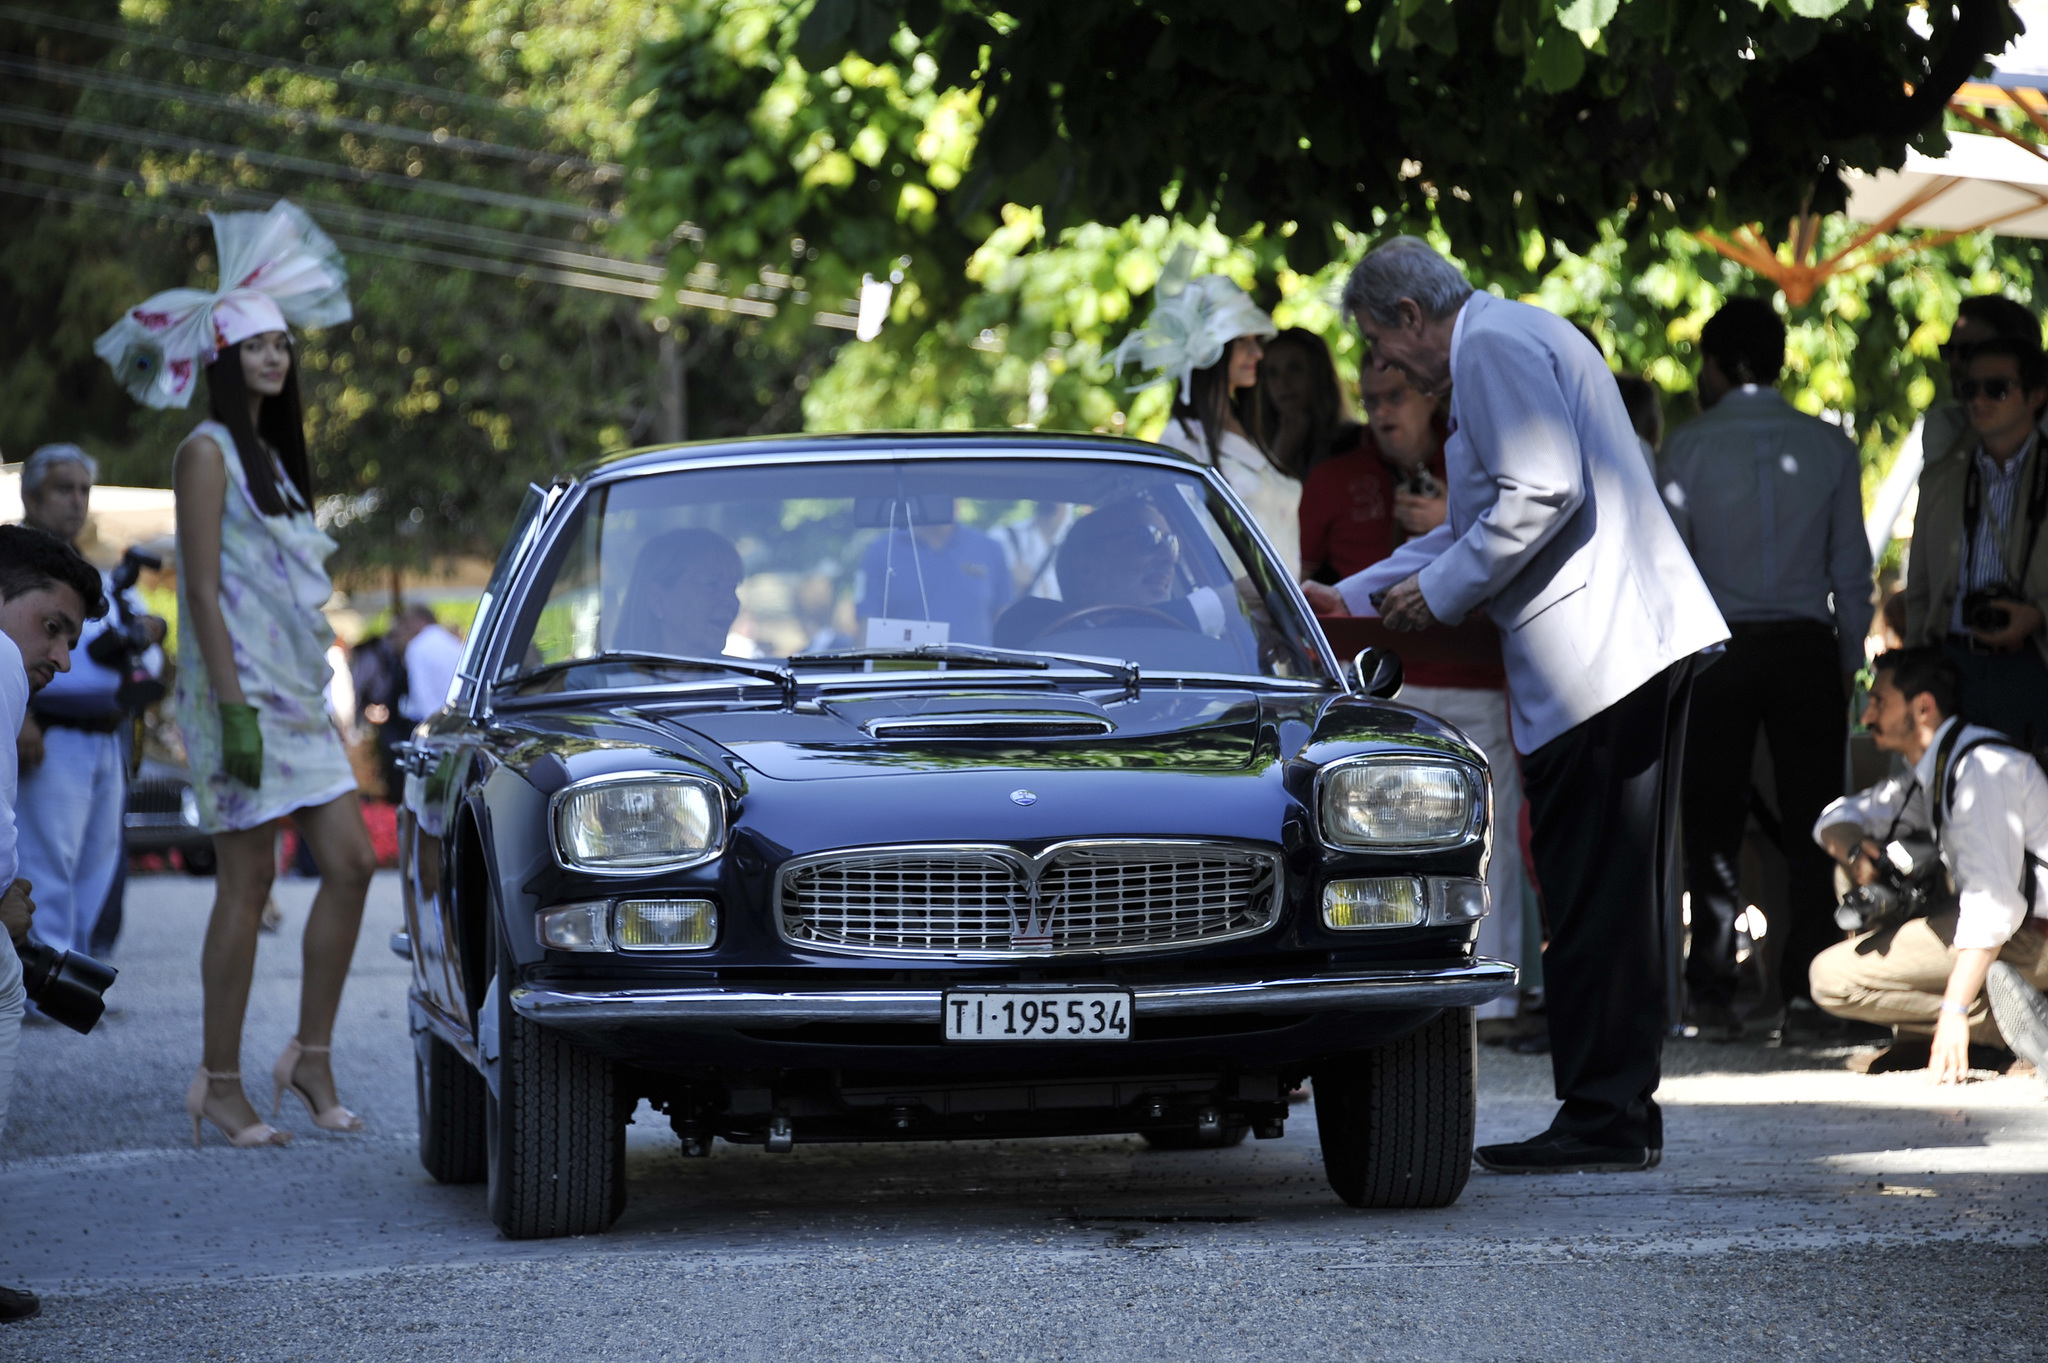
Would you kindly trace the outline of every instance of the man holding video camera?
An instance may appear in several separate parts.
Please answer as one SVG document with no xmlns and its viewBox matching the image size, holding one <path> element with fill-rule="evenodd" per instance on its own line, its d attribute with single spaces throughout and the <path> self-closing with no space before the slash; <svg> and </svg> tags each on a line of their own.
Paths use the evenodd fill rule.
<svg viewBox="0 0 2048 1363">
<path fill-rule="evenodd" d="M 18 818 L 22 874 L 39 888 L 39 938 L 58 951 L 89 951 L 101 913 L 120 911 L 114 899 L 123 862 L 130 732 L 133 713 L 162 693 L 161 684 L 140 674 L 141 655 L 165 637 L 165 621 L 147 614 L 132 589 L 141 558 L 131 553 L 119 571 L 102 575 L 102 590 L 114 606 L 103 619 L 87 625 L 69 671 L 35 696 L 20 739 L 21 800 Z M 94 460 L 75 444 L 51 444 L 37 449 L 24 464 L 21 484 L 25 523 L 75 547 L 87 521 L 97 468 Z"/>
<path fill-rule="evenodd" d="M 25 1006 L 24 955 L 36 964 L 38 989 L 47 986 L 50 954 L 28 938 L 35 911 L 30 882 L 17 878 L 17 760 L 11 749 L 25 719 L 30 696 L 69 668 L 84 622 L 106 610 L 99 573 L 69 545 L 37 529 L 0 524 L 0 646 L 0 886 L 0 923 L 7 930 L 0 940 L 0 1130 L 4 1127 L 18 1054 L 20 1028 Z M 33 1316 L 40 1307 L 33 1293 L 0 1286 L 0 1322 Z"/>
<path fill-rule="evenodd" d="M 2048 451 L 2043 451 L 2040 424 L 2048 399 L 2048 365 L 2037 336 L 2028 342 L 1994 338 L 1967 347 L 1955 396 L 1965 405 L 1977 440 L 1956 440 L 1948 451 L 1932 451 L 1922 477 L 1905 593 L 1908 644 L 1940 646 L 1956 662 L 1964 682 L 1963 719 L 1995 729 L 2030 749 L 2048 746 L 2048 539 Z"/>
<path fill-rule="evenodd" d="M 1971 1046 L 1996 1047 L 2001 1041 L 2048 1073 L 2048 946 L 2048 780 L 2034 759 L 1995 731 L 1963 721 L 1957 713 L 1963 677 L 1955 662 L 1941 650 L 1923 646 L 1880 655 L 1863 720 L 1881 749 L 1901 754 L 1909 771 L 1828 806 L 1814 828 L 1814 838 L 1845 866 L 1855 886 L 1837 919 L 1858 934 L 1818 955 L 1810 970 L 1814 1001 L 1835 1016 L 1894 1027 L 1892 1049 L 1856 1067 L 1876 1072 L 1926 1066 L 1937 1081 L 1961 1080 L 1971 1067 Z"/>
</svg>

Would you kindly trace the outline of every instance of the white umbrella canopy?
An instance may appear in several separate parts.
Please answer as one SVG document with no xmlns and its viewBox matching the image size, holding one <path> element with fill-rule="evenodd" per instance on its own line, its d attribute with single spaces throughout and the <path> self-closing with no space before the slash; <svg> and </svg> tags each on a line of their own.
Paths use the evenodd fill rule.
<svg viewBox="0 0 2048 1363">
<path fill-rule="evenodd" d="M 1885 232 L 1904 226 L 1946 233 L 1940 240 L 1989 228 L 2006 235 L 2048 238 L 2048 154 L 2038 143 L 2013 135 L 1976 111 L 1980 108 L 2018 108 L 2043 136 L 2048 135 L 2048 0 L 2018 0 L 2013 6 L 2027 28 L 1996 60 L 1989 80 L 1967 82 L 1950 101 L 1950 111 L 1981 129 L 1979 133 L 1950 133 L 1950 152 L 1936 159 L 1909 150 L 1905 166 L 1896 171 L 1844 173 L 1850 196 L 1845 216 Z"/>
<path fill-rule="evenodd" d="M 1967 133 L 1950 133 L 1950 151 L 1938 159 L 1909 151 L 1904 168 L 1872 174 L 1852 171 L 1843 176 L 1850 192 L 1845 216 L 1885 232 L 1901 227 L 1930 229 L 1953 235 L 1991 229 L 2005 235 L 2048 238 L 2048 156 L 2004 137 Z"/>
</svg>

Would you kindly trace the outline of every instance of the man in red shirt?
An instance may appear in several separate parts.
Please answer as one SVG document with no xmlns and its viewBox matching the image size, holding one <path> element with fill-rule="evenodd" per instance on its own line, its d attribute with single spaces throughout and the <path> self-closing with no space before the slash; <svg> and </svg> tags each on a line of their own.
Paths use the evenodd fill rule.
<svg viewBox="0 0 2048 1363">
<path fill-rule="evenodd" d="M 1361 401 L 1368 424 L 1355 448 L 1319 463 L 1306 479 L 1299 510 L 1302 561 L 1308 577 L 1333 584 L 1386 558 L 1408 538 L 1425 534 L 1446 520 L 1443 423 L 1438 401 L 1417 392 L 1400 369 L 1376 370 L 1369 360 L 1361 364 Z M 1519 769 L 1511 739 L 1498 629 L 1481 613 L 1452 629 L 1438 629 L 1435 640 L 1403 635 L 1404 685 L 1397 699 L 1455 723 L 1486 754 L 1493 776 L 1496 833 L 1489 874 L 1493 910 L 1481 923 L 1478 954 L 1521 964 L 1524 867 L 1517 845 L 1522 797 Z M 1514 1017 L 1518 1002 L 1512 995 L 1479 1007 L 1480 1019 Z"/>
</svg>

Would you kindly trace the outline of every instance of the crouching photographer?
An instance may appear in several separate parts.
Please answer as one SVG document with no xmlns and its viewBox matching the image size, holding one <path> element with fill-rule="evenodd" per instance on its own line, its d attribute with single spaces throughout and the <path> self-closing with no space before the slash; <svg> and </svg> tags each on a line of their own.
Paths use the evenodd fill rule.
<svg viewBox="0 0 2048 1363">
<path fill-rule="evenodd" d="M 1960 670 L 1939 648 L 1920 647 L 1880 655 L 1863 720 L 1881 749 L 1902 754 L 1909 771 L 1828 806 L 1816 824 L 1814 837 L 1845 866 L 1855 886 L 1837 918 L 1856 935 L 1818 955 L 1809 972 L 1814 1002 L 1835 1016 L 1893 1027 L 1894 1045 L 1861 1067 L 1873 1072 L 1926 1067 L 1937 1082 L 1961 1081 L 1971 1067 L 1973 1043 L 1983 1066 L 2002 1060 L 2001 1045 L 2048 1071 L 2048 893 L 2041 868 L 2048 851 L 2048 781 L 2032 756 L 1997 733 L 1959 720 Z"/>
</svg>

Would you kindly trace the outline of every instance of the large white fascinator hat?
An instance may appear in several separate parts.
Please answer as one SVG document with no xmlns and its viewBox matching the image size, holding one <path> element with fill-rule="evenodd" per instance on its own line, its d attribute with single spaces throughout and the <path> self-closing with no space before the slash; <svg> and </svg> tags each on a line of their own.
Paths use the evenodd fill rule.
<svg viewBox="0 0 2048 1363">
<path fill-rule="evenodd" d="M 1236 283 L 1224 276 L 1211 274 L 1189 279 L 1194 254 L 1184 245 L 1174 253 L 1155 290 L 1156 305 L 1145 326 L 1127 336 L 1110 358 L 1115 372 L 1131 364 L 1157 372 L 1153 378 L 1128 390 L 1135 392 L 1167 382 L 1177 382 L 1182 402 L 1190 401 L 1192 373 L 1217 363 L 1233 339 L 1249 334 L 1269 339 L 1278 333 L 1275 323 Z"/>
<path fill-rule="evenodd" d="M 210 214 L 221 272 L 218 290 L 176 289 L 163 292 L 130 309 L 97 340 L 94 347 L 132 396 L 151 408 L 182 408 L 188 406 L 200 368 L 213 362 L 219 353 L 251 337 L 296 326 L 330 326 L 350 320 L 353 311 L 346 295 L 347 270 L 337 247 L 300 207 L 281 199 L 267 211 Z"/>
</svg>

